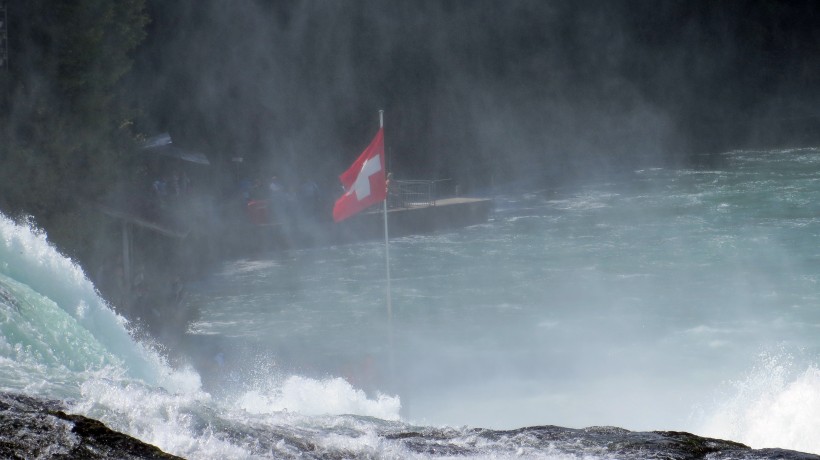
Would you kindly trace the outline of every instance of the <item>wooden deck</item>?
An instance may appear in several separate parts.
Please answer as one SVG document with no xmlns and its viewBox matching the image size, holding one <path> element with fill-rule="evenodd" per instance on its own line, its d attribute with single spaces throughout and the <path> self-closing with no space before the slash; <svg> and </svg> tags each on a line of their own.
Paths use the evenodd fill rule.
<svg viewBox="0 0 820 460">
<path fill-rule="evenodd" d="M 487 221 L 493 206 L 492 200 L 487 198 L 455 197 L 437 200 L 431 205 L 407 206 L 388 209 L 388 223 L 390 236 L 401 236 L 415 234 L 425 234 L 433 232 L 479 224 Z M 340 241 L 347 241 L 383 237 L 383 212 L 379 209 L 375 209 L 337 224 L 336 233 Z"/>
<path fill-rule="evenodd" d="M 130 247 L 132 228 L 142 228 L 176 241 L 181 245 L 205 245 L 218 247 L 220 253 L 228 257 L 232 255 L 262 252 L 270 250 L 339 244 L 384 238 L 384 225 L 382 207 L 378 205 L 340 223 L 333 223 L 329 218 L 325 221 L 295 219 L 291 221 L 257 224 L 241 219 L 222 222 L 222 226 L 213 228 L 202 238 L 191 238 L 191 230 L 112 207 L 98 206 L 100 211 L 122 222 L 124 260 L 131 260 Z M 487 221 L 493 207 L 493 200 L 486 198 L 455 197 L 436 200 L 433 204 L 426 203 L 388 209 L 389 237 L 397 237 L 416 234 L 426 234 L 483 223 Z"/>
</svg>

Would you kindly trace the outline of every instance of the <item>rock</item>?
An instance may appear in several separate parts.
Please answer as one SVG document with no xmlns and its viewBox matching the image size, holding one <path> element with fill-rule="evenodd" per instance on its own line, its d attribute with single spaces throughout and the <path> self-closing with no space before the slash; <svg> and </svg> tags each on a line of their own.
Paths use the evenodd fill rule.
<svg viewBox="0 0 820 460">
<path fill-rule="evenodd" d="M 8 393 L 0 393 L 0 458 L 15 459 L 43 458 L 58 459 L 177 459 L 181 458 L 163 452 L 158 448 L 127 435 L 111 430 L 99 421 L 79 415 L 67 414 L 61 402 Z"/>
</svg>

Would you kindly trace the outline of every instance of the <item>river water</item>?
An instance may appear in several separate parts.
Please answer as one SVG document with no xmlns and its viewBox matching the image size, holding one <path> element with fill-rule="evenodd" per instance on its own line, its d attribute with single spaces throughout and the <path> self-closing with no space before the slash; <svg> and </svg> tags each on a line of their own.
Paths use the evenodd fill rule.
<svg viewBox="0 0 820 460">
<path fill-rule="evenodd" d="M 756 448 L 775 447 L 820 453 L 820 192 L 820 149 L 737 151 L 721 155 L 717 164 L 705 169 L 645 169 L 615 181 L 594 181 L 575 187 L 499 195 L 489 223 L 444 233 L 391 239 L 389 308 L 383 241 L 272 253 L 224 263 L 209 275 L 190 284 L 184 306 L 201 311 L 178 344 L 191 358 L 171 367 L 149 346 L 129 337 L 125 321 L 109 310 L 79 269 L 48 246 L 43 235 L 3 219 L 0 290 L 0 389 L 67 400 L 72 408 L 175 454 L 193 458 L 278 458 L 335 448 L 352 456 L 396 457 L 425 456 L 382 434 L 411 427 L 452 427 L 455 439 L 470 438 L 470 427 L 504 429 L 547 424 L 575 428 L 611 425 L 633 430 L 674 430 L 741 442 Z M 524 454 L 545 458 L 598 458 L 594 449 L 575 455 L 556 442 L 533 446 L 499 441 L 482 447 L 464 440 L 474 450 L 450 452 L 457 456 L 503 458 Z"/>
</svg>

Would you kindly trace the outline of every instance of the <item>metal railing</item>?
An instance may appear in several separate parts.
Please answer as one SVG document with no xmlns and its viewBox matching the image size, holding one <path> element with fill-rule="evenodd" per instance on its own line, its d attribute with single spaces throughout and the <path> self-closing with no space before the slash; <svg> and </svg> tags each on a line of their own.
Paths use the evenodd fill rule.
<svg viewBox="0 0 820 460">
<path fill-rule="evenodd" d="M 411 208 L 435 206 L 438 197 L 437 190 L 437 184 L 446 181 L 450 179 L 444 179 L 442 180 L 391 180 L 388 192 L 388 207 L 393 208 Z"/>
</svg>

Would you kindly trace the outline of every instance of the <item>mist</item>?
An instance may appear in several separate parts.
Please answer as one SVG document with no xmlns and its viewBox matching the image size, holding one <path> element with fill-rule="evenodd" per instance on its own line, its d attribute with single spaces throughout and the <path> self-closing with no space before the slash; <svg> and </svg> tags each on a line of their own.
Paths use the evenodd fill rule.
<svg viewBox="0 0 820 460">
<path fill-rule="evenodd" d="M 820 451 L 817 441 L 818 325 L 817 191 L 820 90 L 820 33 L 814 1 L 713 1 L 375 0 L 25 1 L 2 1 L 0 34 L 0 155 L 0 205 L 9 254 L 1 261 L 0 302 L 9 332 L 0 339 L 6 362 L 3 390 L 67 400 L 73 409 L 172 452 L 196 458 L 291 455 L 370 456 L 568 454 L 595 458 L 623 432 L 605 429 L 589 449 L 577 432 L 532 446 L 528 430 L 515 439 L 471 428 L 506 429 L 553 424 L 575 428 L 610 425 L 632 430 L 688 430 L 704 436 L 725 436 L 750 445 Z M 388 180 L 431 179 L 450 195 L 487 203 L 480 220 L 419 236 L 392 226 L 388 244 L 349 237 L 362 228 L 332 222 L 332 207 L 342 191 L 338 178 L 376 135 L 382 110 Z M 65 343 L 99 343 L 75 362 Z M 109 355 L 126 357 L 116 369 L 97 369 Z M 452 450 L 435 450 L 446 437 Z M 30 333 L 17 339 L 17 323 Z"/>
<path fill-rule="evenodd" d="M 241 180 L 268 180 L 275 175 L 296 185 L 313 180 L 323 192 L 325 208 L 338 191 L 338 174 L 357 156 L 378 127 L 378 110 L 385 110 L 387 166 L 397 179 L 445 180 L 463 193 L 491 194 L 494 187 L 543 188 L 622 176 L 645 167 L 713 164 L 720 152 L 736 148 L 795 147 L 816 141 L 818 87 L 812 43 L 817 42 L 811 3 L 756 0 L 723 5 L 706 2 L 579 2 L 419 1 L 397 4 L 368 0 L 339 3 L 318 1 L 176 2 L 135 1 L 115 7 L 87 4 L 51 10 L 45 1 L 9 6 L 9 69 L 2 74 L 3 135 L 8 138 L 2 209 L 11 216 L 30 215 L 67 251 L 89 265 L 101 265 L 95 247 L 94 229 L 70 230 L 98 220 L 86 204 L 104 198 L 122 208 L 125 195 L 149 194 L 153 171 L 144 171 L 142 141 L 169 132 L 177 147 L 203 153 L 213 166 L 198 179 L 209 195 L 199 201 L 223 201 L 236 194 Z M 206 216 L 198 219 L 200 229 L 218 225 Z"/>
<path fill-rule="evenodd" d="M 773 33 L 780 24 L 766 24 L 753 4 L 717 5 L 694 2 L 514 2 L 417 2 L 394 4 L 372 1 L 345 2 L 245 2 L 238 4 L 210 1 L 195 4 L 148 2 L 153 19 L 148 39 L 137 59 L 134 94 L 157 127 L 220 158 L 238 154 L 264 170 L 315 175 L 329 182 L 354 157 L 377 127 L 377 111 L 384 108 L 389 166 L 401 178 L 455 179 L 469 189 L 486 188 L 491 180 L 502 183 L 529 180 L 551 183 L 593 175 L 629 171 L 641 166 L 685 163 L 691 156 L 744 145 L 753 140 L 761 144 L 781 141 L 758 133 L 755 119 L 809 116 L 805 96 L 817 97 L 809 74 L 799 73 L 811 57 L 800 52 L 805 31 L 798 23 L 788 34 L 793 37 L 789 55 L 776 48 L 785 38 L 758 34 L 748 22 L 758 20 Z M 784 7 L 783 17 L 797 16 L 800 7 Z"/>
</svg>

